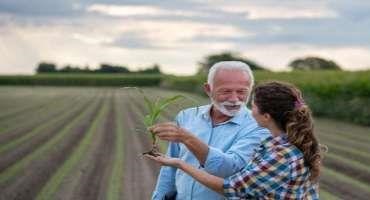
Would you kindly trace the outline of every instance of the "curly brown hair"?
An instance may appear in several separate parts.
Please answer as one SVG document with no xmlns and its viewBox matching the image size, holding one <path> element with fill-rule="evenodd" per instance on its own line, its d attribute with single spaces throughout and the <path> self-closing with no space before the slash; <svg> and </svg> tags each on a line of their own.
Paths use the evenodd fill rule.
<svg viewBox="0 0 370 200">
<path fill-rule="evenodd" d="M 278 127 L 286 133 L 288 141 L 302 151 L 306 165 L 310 168 L 310 181 L 317 181 L 320 174 L 320 169 L 322 157 L 321 150 L 319 142 L 314 133 L 312 115 L 310 109 L 304 102 L 300 90 L 292 84 L 274 81 L 260 84 L 254 88 L 253 95 L 254 104 L 258 107 L 260 114 L 268 113 L 272 118 Z"/>
</svg>

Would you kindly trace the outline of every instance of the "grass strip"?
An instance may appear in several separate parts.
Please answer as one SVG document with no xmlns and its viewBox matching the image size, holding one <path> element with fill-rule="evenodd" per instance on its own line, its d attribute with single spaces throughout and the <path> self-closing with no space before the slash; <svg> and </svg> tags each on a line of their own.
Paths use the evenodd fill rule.
<svg viewBox="0 0 370 200">
<path fill-rule="evenodd" d="M 69 117 L 70 119 L 71 112 L 74 112 L 78 110 L 83 106 L 82 102 L 79 102 L 74 104 L 73 109 L 68 112 L 66 112 L 61 115 L 57 116 L 57 118 L 54 118 L 49 121 L 46 121 L 42 124 L 36 127 L 30 132 L 26 134 L 25 134 L 18 138 L 0 147 L 0 154 L 10 149 L 15 148 L 24 142 L 25 142 L 31 139 L 40 132 L 45 131 L 50 128 L 54 126 L 59 122 L 61 121 L 68 120 Z M 66 107 L 72 106 L 70 105 L 66 105 Z"/>
<path fill-rule="evenodd" d="M 77 126 L 80 121 L 93 111 L 94 106 L 91 107 L 82 112 L 67 125 L 61 130 L 57 133 L 55 137 L 54 137 L 46 143 L 37 149 L 35 151 L 5 170 L 0 174 L 0 183 L 3 183 L 7 181 L 16 176 L 18 172 L 26 167 L 28 163 L 32 162 L 31 161 L 43 156 L 47 154 L 48 151 L 56 145 L 62 140 L 70 133 L 70 130 Z"/>
<path fill-rule="evenodd" d="M 355 149 L 353 147 L 349 147 L 338 145 L 334 143 L 329 143 L 328 141 L 325 145 L 329 146 L 328 147 L 328 152 L 331 153 L 339 155 L 341 155 L 341 157 L 343 157 L 347 158 L 351 160 L 358 161 L 365 164 L 370 164 L 370 156 L 367 152 L 363 152 Z"/>
<path fill-rule="evenodd" d="M 323 118 L 315 118 L 315 124 L 317 133 L 321 133 L 335 137 L 340 137 L 349 139 L 353 141 L 353 140 L 361 143 L 369 143 L 370 141 L 370 128 L 365 126 L 362 126 L 341 121 Z"/>
<path fill-rule="evenodd" d="M 78 145 L 72 154 L 57 171 L 52 177 L 46 184 L 41 191 L 37 196 L 36 199 L 40 200 L 44 200 L 53 199 L 53 196 L 61 184 L 64 178 L 70 173 L 73 168 L 82 158 L 84 154 L 87 150 L 94 137 L 93 137 L 97 131 L 98 127 L 104 122 L 104 118 L 108 112 L 108 105 L 106 99 L 104 104 L 101 108 L 97 116 L 94 120 L 91 126 L 86 134 L 82 140 Z"/>
<path fill-rule="evenodd" d="M 370 145 L 366 141 L 360 142 L 356 140 L 350 139 L 344 137 L 333 135 L 319 134 L 320 143 L 324 144 L 328 142 L 343 146 L 352 146 L 357 148 L 355 149 L 363 152 L 369 152 L 370 154 Z"/>
<path fill-rule="evenodd" d="M 115 92 L 114 103 L 114 107 L 118 109 L 115 113 L 116 115 L 115 119 L 116 119 L 115 125 L 116 123 L 116 130 L 115 134 L 116 134 L 115 148 L 113 168 L 109 179 L 107 192 L 106 197 L 106 199 L 111 200 L 118 200 L 122 196 L 121 192 L 122 186 L 123 188 L 124 160 L 124 127 L 123 127 L 121 122 L 125 120 L 122 114 L 123 113 L 128 111 L 121 108 L 123 107 L 118 106 L 117 101 L 117 95 Z M 123 100 L 118 100 L 121 101 Z"/>
<path fill-rule="evenodd" d="M 9 123 L 16 121 L 18 122 L 26 119 L 30 119 L 32 116 L 36 116 L 41 113 L 45 112 L 45 110 L 50 110 L 50 107 L 52 107 L 59 104 L 59 103 L 63 101 L 62 95 L 55 97 L 53 97 L 48 100 L 39 100 L 36 105 L 30 106 L 30 108 L 19 110 L 15 112 L 13 112 L 7 115 L 0 117 L 0 125 L 3 126 L 9 126 Z"/>
<path fill-rule="evenodd" d="M 325 157 L 331 158 L 332 159 L 336 161 L 341 164 L 348 165 L 346 166 L 351 166 L 352 170 L 358 170 L 370 174 L 370 167 L 362 163 L 346 158 L 339 155 L 329 153 L 324 156 L 324 163 L 325 161 Z"/>
<path fill-rule="evenodd" d="M 364 183 L 360 181 L 354 179 L 346 175 L 336 172 L 335 170 L 324 167 L 323 168 L 322 172 L 326 178 L 332 178 L 336 179 L 338 184 L 345 183 L 348 185 L 350 185 L 352 187 L 357 188 L 364 191 L 370 191 L 370 185 Z"/>
<path fill-rule="evenodd" d="M 32 126 L 50 118 L 54 116 L 63 111 L 63 107 L 66 103 L 64 102 L 69 102 L 69 101 L 73 103 L 78 100 L 78 98 L 74 98 L 66 100 L 61 97 L 60 99 L 56 101 L 44 106 L 38 110 L 34 112 L 24 113 L 19 114 L 19 116 L 15 116 L 15 119 L 11 119 L 6 121 L 0 121 L 1 125 L 0 125 L 3 129 L 4 130 L 0 132 L 0 134 L 5 134 L 16 130 L 22 127 Z M 44 113 L 48 113 L 48 115 L 44 115 Z M 25 123 L 20 123 L 20 122 L 24 122 Z M 56 107 L 57 109 L 54 108 Z"/>
<path fill-rule="evenodd" d="M 336 200 L 339 198 L 334 195 L 330 193 L 329 192 L 322 189 L 320 189 L 319 194 L 319 198 L 322 200 Z"/>
</svg>

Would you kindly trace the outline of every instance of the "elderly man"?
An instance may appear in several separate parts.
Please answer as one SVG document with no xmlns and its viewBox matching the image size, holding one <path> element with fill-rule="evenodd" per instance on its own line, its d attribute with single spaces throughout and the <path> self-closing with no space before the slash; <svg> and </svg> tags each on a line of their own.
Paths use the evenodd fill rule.
<svg viewBox="0 0 370 200">
<path fill-rule="evenodd" d="M 211 104 L 195 108 L 191 108 L 181 111 L 176 118 L 177 125 L 173 123 L 164 123 L 156 125 L 150 128 L 160 139 L 170 141 L 169 146 L 166 154 L 171 157 L 177 157 L 216 176 L 222 177 L 226 177 L 231 175 L 242 169 L 250 160 L 256 149 L 262 140 L 269 135 L 267 130 L 260 127 L 252 117 L 250 111 L 245 105 L 249 98 L 250 93 L 254 83 L 253 75 L 248 65 L 242 62 L 236 61 L 225 61 L 214 64 L 210 69 L 207 82 L 204 86 L 204 90 L 210 98 Z M 163 166 L 160 172 L 155 190 L 152 197 L 153 200 L 167 199 L 169 194 L 176 195 L 176 199 L 211 200 L 223 199 L 223 197 L 197 182 L 191 177 L 180 170 L 171 167 Z"/>
</svg>

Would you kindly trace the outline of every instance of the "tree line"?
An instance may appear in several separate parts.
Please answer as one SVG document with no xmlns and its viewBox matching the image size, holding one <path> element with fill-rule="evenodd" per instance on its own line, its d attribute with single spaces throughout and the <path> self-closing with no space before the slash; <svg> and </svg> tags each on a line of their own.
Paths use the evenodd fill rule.
<svg viewBox="0 0 370 200">
<path fill-rule="evenodd" d="M 157 63 L 152 66 L 144 69 L 140 69 L 136 71 L 129 71 L 128 67 L 117 65 L 108 64 L 104 63 L 100 65 L 98 69 L 90 69 L 88 66 L 84 67 L 74 66 L 68 65 L 58 69 L 56 64 L 49 62 L 41 62 L 37 65 L 36 69 L 36 73 L 132 73 L 153 74 L 161 74 L 160 67 Z"/>
<path fill-rule="evenodd" d="M 57 67 L 54 63 L 40 62 L 37 67 L 36 70 L 37 73 L 98 73 L 132 73 L 155 74 L 161 74 L 160 66 L 157 63 L 150 67 L 136 71 L 130 71 L 127 67 L 118 65 L 104 64 L 106 63 L 100 65 L 100 68 L 96 69 L 91 69 L 88 67 L 80 68 L 82 67 L 68 65 L 58 70 Z M 261 65 L 256 62 L 242 56 L 238 53 L 225 51 L 217 54 L 212 54 L 204 57 L 198 64 L 199 68 L 197 74 L 206 74 L 212 65 L 220 61 L 227 61 L 234 60 L 241 61 L 246 63 L 250 66 L 252 70 L 268 70 L 266 67 Z M 290 62 L 288 66 L 294 70 L 341 70 L 341 67 L 333 61 L 318 57 L 310 57 L 298 58 Z"/>
<path fill-rule="evenodd" d="M 254 61 L 249 59 L 242 56 L 238 53 L 234 52 L 222 52 L 218 54 L 212 54 L 205 57 L 202 61 L 198 62 L 199 67 L 198 74 L 207 73 L 210 67 L 215 63 L 222 61 L 227 61 L 232 60 L 241 61 L 246 63 L 250 66 L 252 70 L 268 70 L 266 66 L 261 65 Z M 333 61 L 324 59 L 319 57 L 309 56 L 310 57 L 298 58 L 290 62 L 288 66 L 293 70 L 341 70 L 341 67 Z"/>
</svg>

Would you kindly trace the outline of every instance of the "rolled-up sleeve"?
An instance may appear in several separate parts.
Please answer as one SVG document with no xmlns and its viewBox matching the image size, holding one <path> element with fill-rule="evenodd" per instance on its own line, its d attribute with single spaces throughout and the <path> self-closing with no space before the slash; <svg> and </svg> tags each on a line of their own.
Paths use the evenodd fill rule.
<svg viewBox="0 0 370 200">
<path fill-rule="evenodd" d="M 227 177 L 241 170 L 251 159 L 254 154 L 255 150 L 260 144 L 262 140 L 266 138 L 269 134 L 267 129 L 262 128 L 258 127 L 245 133 L 241 133 L 240 135 L 231 146 L 232 147 L 225 152 L 221 150 L 210 146 L 206 161 L 204 165 L 204 168 L 207 172 L 220 177 Z M 240 130 L 243 131 L 248 131 L 246 130 Z"/>
</svg>

